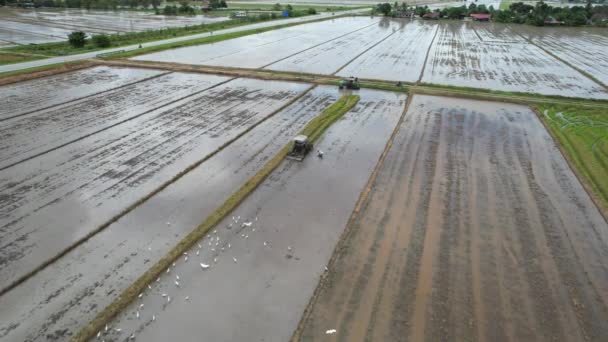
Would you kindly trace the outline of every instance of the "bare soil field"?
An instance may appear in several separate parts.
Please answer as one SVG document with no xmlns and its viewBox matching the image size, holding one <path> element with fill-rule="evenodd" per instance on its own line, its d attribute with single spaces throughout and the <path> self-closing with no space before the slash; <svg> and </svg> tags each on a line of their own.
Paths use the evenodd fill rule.
<svg viewBox="0 0 608 342">
<path fill-rule="evenodd" d="M 364 90 L 360 92 L 361 100 L 355 108 L 329 129 L 315 147 L 325 152 L 324 158 L 309 156 L 302 163 L 286 160 L 228 217 L 204 239 L 182 258 L 112 323 L 107 331 L 102 331 L 100 339 L 108 341 L 121 341 L 133 334 L 137 340 L 164 341 L 175 339 L 182 341 L 287 341 L 296 327 L 353 209 L 357 199 L 404 110 L 406 95 Z M 323 91 L 333 94 L 338 92 L 333 86 Z M 203 270 L 199 263 L 210 264 L 209 269 Z"/>
<path fill-rule="evenodd" d="M 583 189 L 535 114 L 525 106 L 415 95 L 393 144 L 360 212 L 353 220 L 348 234 L 339 246 L 333 263 L 296 335 L 295 340 L 385 341 L 602 341 L 608 333 L 608 270 L 605 261 L 608 256 L 608 225 Z M 326 335 L 327 329 L 337 329 L 334 335 Z"/>
<path fill-rule="evenodd" d="M 473 28 L 477 26 L 472 23 L 460 22 L 441 22 L 436 39 L 430 50 L 422 81 L 428 83 L 500 90 L 586 98 L 608 99 L 608 93 L 605 87 L 596 83 L 582 74 L 533 45 L 519 43 L 488 41 L 481 41 Z"/>
<path fill-rule="evenodd" d="M 41 120 L 51 129 L 48 137 L 13 138 L 22 145 L 11 146 L 21 151 L 35 149 L 42 152 L 35 157 L 3 170 L 0 176 L 0 188 L 3 195 L 0 202 L 0 264 L 0 285 L 2 289 L 97 228 L 192 164 L 210 155 L 272 114 L 308 89 L 310 85 L 281 82 L 270 82 L 199 75 L 168 76 L 167 82 L 176 82 L 173 87 L 175 93 L 164 98 L 158 96 L 162 89 L 172 89 L 166 84 L 155 82 L 158 101 L 147 99 L 155 108 L 121 105 L 120 101 L 103 104 L 108 111 L 98 116 L 87 116 L 78 111 L 73 115 L 64 115 L 67 111 L 56 112 L 57 122 Z M 65 134 L 74 136 L 70 141 L 63 141 L 62 126 L 66 127 Z M 41 145 L 58 144 L 55 149 L 45 151 Z M 104 100 L 94 99 L 93 103 Z"/>
<path fill-rule="evenodd" d="M 76 9 L 12 9 L 3 9 L 0 13 L 0 40 L 8 44 L 17 44 L 42 43 L 66 40 L 69 33 L 76 30 L 82 30 L 89 34 L 108 33 L 122 33 L 143 31 L 171 27 L 177 27 L 221 21 L 229 19 L 220 17 L 212 18 L 199 15 L 191 17 L 170 17 L 143 12 L 131 11 L 91 11 Z"/>
</svg>

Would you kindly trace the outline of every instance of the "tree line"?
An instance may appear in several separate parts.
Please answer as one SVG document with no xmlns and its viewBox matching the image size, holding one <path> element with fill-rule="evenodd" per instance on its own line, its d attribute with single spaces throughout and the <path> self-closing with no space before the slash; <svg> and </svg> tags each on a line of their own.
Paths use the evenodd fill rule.
<svg viewBox="0 0 608 342">
<path fill-rule="evenodd" d="M 537 3 L 533 6 L 522 2 L 512 3 L 507 10 L 496 9 L 491 6 L 487 7 L 482 4 L 478 5 L 473 3 L 468 6 L 451 7 L 440 9 L 435 9 L 434 12 L 438 12 L 442 18 L 455 19 L 461 19 L 475 13 L 486 14 L 491 14 L 493 21 L 504 23 L 511 23 L 526 24 L 538 26 L 542 26 L 548 23 L 557 23 L 568 26 L 594 25 L 603 26 L 608 26 L 608 5 L 603 5 L 593 6 L 589 0 L 585 6 L 561 7 L 553 7 L 541 1 Z M 374 8 L 374 12 L 394 17 L 399 15 L 400 12 L 409 11 L 418 16 L 422 16 L 432 11 L 426 6 L 409 6 L 405 3 L 398 4 L 396 1 L 393 5 L 386 3 L 379 4 Z"/>
</svg>

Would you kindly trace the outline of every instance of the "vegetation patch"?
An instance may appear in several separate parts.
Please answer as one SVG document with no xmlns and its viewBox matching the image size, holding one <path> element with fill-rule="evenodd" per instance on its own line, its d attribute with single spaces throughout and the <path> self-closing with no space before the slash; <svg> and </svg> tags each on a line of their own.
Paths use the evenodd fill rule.
<svg viewBox="0 0 608 342">
<path fill-rule="evenodd" d="M 93 321 L 88 324 L 73 337 L 72 341 L 84 342 L 93 338 L 104 326 L 108 322 L 130 304 L 140 293 L 144 292 L 148 284 L 153 281 L 178 258 L 198 241 L 205 236 L 208 231 L 221 222 L 221 220 L 229 214 L 260 184 L 279 166 L 289 151 L 291 145 L 287 144 L 253 176 L 248 180 L 219 207 L 215 210 L 197 227 L 185 237 L 164 256 L 127 288 L 109 305 L 100 312 Z M 360 97 L 356 95 L 348 95 L 341 98 L 308 123 L 300 133 L 309 135 L 311 142 L 318 138 L 331 124 L 335 122 L 356 105 Z M 294 101 L 292 101 L 274 113 L 279 111 Z"/>
<path fill-rule="evenodd" d="M 536 107 L 541 118 L 553 136 L 559 143 L 565 155 L 582 179 L 581 180 L 592 193 L 596 200 L 603 209 L 604 214 L 608 212 L 608 107 L 596 109 L 576 106 L 540 105 Z"/>
</svg>

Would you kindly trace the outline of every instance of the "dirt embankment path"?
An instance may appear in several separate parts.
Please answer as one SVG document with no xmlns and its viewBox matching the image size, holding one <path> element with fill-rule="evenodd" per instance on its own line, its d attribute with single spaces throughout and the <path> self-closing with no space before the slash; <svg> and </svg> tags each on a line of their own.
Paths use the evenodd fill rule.
<svg viewBox="0 0 608 342">
<path fill-rule="evenodd" d="M 321 284 L 295 335 L 294 340 L 388 341 L 602 341 L 608 334 L 608 266 L 608 226 L 583 189 L 533 112 L 524 106 L 415 95 L 399 132 L 368 197 L 345 239 L 339 246 L 328 276 Z M 332 335 L 325 334 L 330 328 L 338 331 Z"/>
</svg>

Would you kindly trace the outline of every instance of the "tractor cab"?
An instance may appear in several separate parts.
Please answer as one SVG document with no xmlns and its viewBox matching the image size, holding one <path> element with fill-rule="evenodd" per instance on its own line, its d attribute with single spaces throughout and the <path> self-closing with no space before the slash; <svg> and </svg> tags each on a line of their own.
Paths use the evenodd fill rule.
<svg viewBox="0 0 608 342">
<path fill-rule="evenodd" d="M 309 140 L 307 136 L 303 135 L 297 135 L 293 140 L 291 151 L 288 153 L 287 158 L 293 160 L 302 161 L 307 154 L 312 150 L 313 145 Z"/>
<path fill-rule="evenodd" d="M 349 77 L 347 78 L 343 78 L 343 79 L 339 81 L 339 89 L 345 89 L 343 88 L 349 89 L 356 90 L 360 89 L 360 86 L 359 81 L 357 77 Z"/>
</svg>

